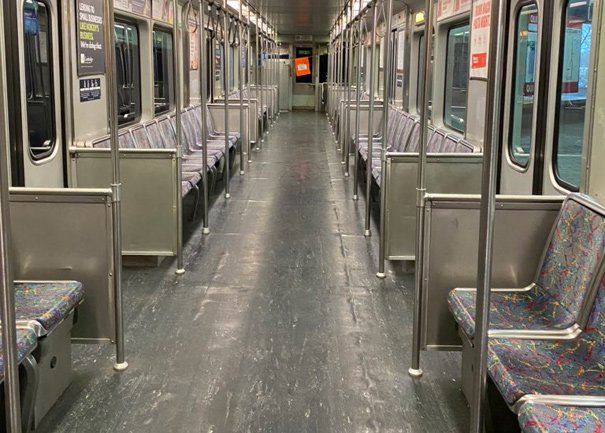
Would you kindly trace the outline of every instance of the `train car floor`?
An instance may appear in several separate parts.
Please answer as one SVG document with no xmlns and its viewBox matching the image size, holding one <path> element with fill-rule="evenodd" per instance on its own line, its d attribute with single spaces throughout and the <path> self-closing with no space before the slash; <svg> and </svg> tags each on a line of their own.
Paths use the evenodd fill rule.
<svg viewBox="0 0 605 433">
<path fill-rule="evenodd" d="M 217 196 L 211 209 L 210 236 L 202 236 L 200 222 L 186 224 L 186 275 L 174 275 L 174 261 L 167 260 L 160 268 L 125 270 L 124 285 L 128 371 L 119 374 L 112 371 L 113 346 L 74 346 L 75 380 L 43 422 L 38 432 L 199 432 L 203 433 L 394 432 L 459 432 L 468 431 L 468 409 L 460 388 L 460 354 L 423 353 L 424 378 L 415 381 L 407 375 L 411 353 L 413 276 L 400 270 L 402 265 L 389 265 L 386 280 L 375 278 L 378 245 L 377 228 L 373 226 L 375 236 L 366 240 L 363 234 L 364 201 L 352 202 L 352 179 L 345 179 L 325 114 L 304 112 L 284 113 L 242 178 L 237 168 L 231 184 L 231 200 Z"/>
</svg>

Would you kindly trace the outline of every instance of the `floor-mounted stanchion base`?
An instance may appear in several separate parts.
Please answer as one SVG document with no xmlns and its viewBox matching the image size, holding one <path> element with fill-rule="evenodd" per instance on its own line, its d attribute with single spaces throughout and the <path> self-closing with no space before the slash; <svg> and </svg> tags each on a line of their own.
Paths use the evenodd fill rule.
<svg viewBox="0 0 605 433">
<path fill-rule="evenodd" d="M 128 369 L 129 365 L 128 366 L 128 362 L 124 362 L 120 363 L 115 363 L 113 367 L 114 370 L 118 372 L 122 372 Z"/>
<path fill-rule="evenodd" d="M 209 235 L 210 233 L 210 229 L 208 227 L 204 227 L 202 230 L 202 234 L 205 235 Z"/>
<path fill-rule="evenodd" d="M 345 165 L 345 162 L 343 161 L 341 161 L 341 165 Z"/>
<path fill-rule="evenodd" d="M 409 376 L 410 376 L 413 378 L 418 378 L 422 376 L 423 374 L 423 373 L 422 369 L 416 369 L 410 368 L 408 371 Z"/>
<path fill-rule="evenodd" d="M 253 162 L 250 158 L 248 161 L 248 163 L 252 163 Z"/>
<path fill-rule="evenodd" d="M 380 279 L 385 279 L 386 277 L 386 273 L 382 272 L 378 272 L 376 275 L 377 278 Z"/>
<path fill-rule="evenodd" d="M 226 193 L 225 195 L 225 199 L 230 199 L 231 197 L 230 193 Z"/>
<path fill-rule="evenodd" d="M 349 177 L 351 175 L 347 172 L 345 172 L 344 175 L 345 177 Z"/>
<path fill-rule="evenodd" d="M 359 198 L 358 195 L 354 195 L 353 198 L 354 201 L 358 201 Z"/>
<path fill-rule="evenodd" d="M 245 175 L 245 171 L 241 170 L 240 173 L 241 176 L 244 176 Z"/>
<path fill-rule="evenodd" d="M 182 275 L 185 274 L 186 270 L 185 272 L 185 269 L 177 269 L 175 273 L 178 275 Z"/>
<path fill-rule="evenodd" d="M 371 237 L 372 235 L 370 230 L 365 230 L 364 235 L 366 237 Z"/>
</svg>

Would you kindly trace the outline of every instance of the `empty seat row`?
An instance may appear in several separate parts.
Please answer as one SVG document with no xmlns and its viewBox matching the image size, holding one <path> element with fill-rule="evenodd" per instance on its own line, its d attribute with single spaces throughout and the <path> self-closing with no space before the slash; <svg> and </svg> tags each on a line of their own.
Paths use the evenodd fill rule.
<svg viewBox="0 0 605 433">
<path fill-rule="evenodd" d="M 532 403 L 527 403 L 519 410 L 519 423 L 523 433 L 598 433 L 604 431 L 605 417 L 605 407 L 583 407 L 564 405 Z"/>
<path fill-rule="evenodd" d="M 539 402 L 540 398 L 567 397 L 572 403 L 575 397 L 600 397 L 605 407 L 605 266 L 605 209 L 584 195 L 571 194 L 564 202 L 544 251 L 543 258 L 534 281 L 527 288 L 492 291 L 490 309 L 488 364 L 489 375 L 506 403 L 516 412 L 529 400 Z M 471 343 L 475 335 L 475 311 L 476 289 L 455 289 L 449 294 L 448 303 L 465 345 Z M 528 431 L 573 431 L 569 430 L 536 430 L 520 419 L 522 427 Z M 536 410 L 528 407 L 523 414 L 528 420 Z"/>
</svg>

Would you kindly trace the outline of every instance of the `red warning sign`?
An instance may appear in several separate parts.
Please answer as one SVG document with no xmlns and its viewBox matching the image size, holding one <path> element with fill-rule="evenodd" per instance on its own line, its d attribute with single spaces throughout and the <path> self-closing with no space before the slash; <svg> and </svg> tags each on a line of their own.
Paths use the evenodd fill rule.
<svg viewBox="0 0 605 433">
<path fill-rule="evenodd" d="M 311 73 L 309 58 L 308 57 L 305 57 L 301 58 L 296 58 L 294 62 L 295 72 L 296 76 L 298 77 L 310 75 Z"/>
</svg>

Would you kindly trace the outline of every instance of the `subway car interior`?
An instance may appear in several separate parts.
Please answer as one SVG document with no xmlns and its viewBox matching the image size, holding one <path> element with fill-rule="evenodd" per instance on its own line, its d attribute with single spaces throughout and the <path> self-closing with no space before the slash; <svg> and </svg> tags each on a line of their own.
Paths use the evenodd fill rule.
<svg viewBox="0 0 605 433">
<path fill-rule="evenodd" d="M 605 169 L 605 74 L 600 73 L 604 0 L 3 0 L 0 9 L 0 409 L 0 432 L 364 433 L 369 432 L 598 433 L 605 423 Z"/>
</svg>

